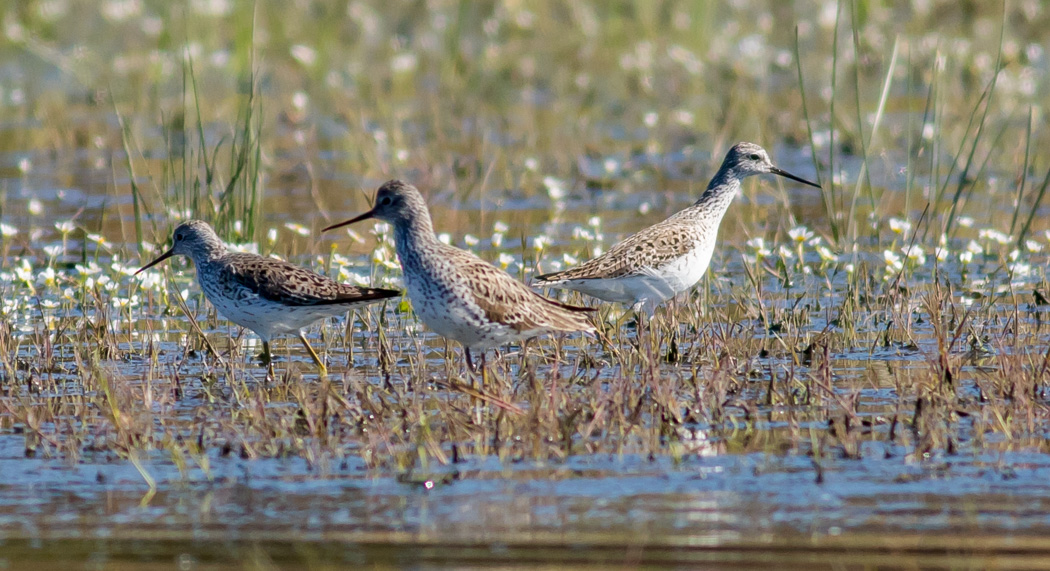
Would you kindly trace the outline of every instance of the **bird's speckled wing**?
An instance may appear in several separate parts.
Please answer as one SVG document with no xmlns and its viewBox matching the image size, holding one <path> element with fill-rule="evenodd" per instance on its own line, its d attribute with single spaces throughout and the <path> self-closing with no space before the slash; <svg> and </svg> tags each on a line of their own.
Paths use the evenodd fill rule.
<svg viewBox="0 0 1050 571">
<path fill-rule="evenodd" d="M 469 290 L 473 293 L 474 300 L 489 320 L 500 323 L 521 332 L 540 329 L 564 331 L 577 331 L 594 332 L 594 327 L 585 316 L 594 309 L 568 305 L 543 297 L 524 284 L 514 279 L 510 275 L 470 253 L 449 247 L 441 254 L 456 258 L 455 263 L 468 283 Z"/>
<path fill-rule="evenodd" d="M 645 268 L 659 267 L 689 253 L 701 237 L 699 227 L 688 218 L 689 210 L 684 210 L 617 243 L 609 251 L 578 266 L 562 271 L 538 276 L 534 285 L 565 280 L 592 279 L 613 279 L 638 274 Z"/>
<path fill-rule="evenodd" d="M 251 254 L 231 254 L 227 258 L 229 272 L 225 274 L 232 283 L 227 285 L 243 287 L 267 300 L 293 306 L 340 305 L 365 304 L 401 295 L 401 291 L 378 288 L 365 288 L 341 283 L 302 267 L 271 258 L 264 258 Z"/>
</svg>

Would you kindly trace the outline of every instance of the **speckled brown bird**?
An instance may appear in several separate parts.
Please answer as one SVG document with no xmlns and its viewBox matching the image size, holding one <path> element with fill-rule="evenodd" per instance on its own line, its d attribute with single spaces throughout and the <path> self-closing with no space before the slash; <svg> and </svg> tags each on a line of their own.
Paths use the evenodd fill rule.
<svg viewBox="0 0 1050 571">
<path fill-rule="evenodd" d="M 585 314 L 592 309 L 571 306 L 543 297 L 508 274 L 471 253 L 443 243 L 437 239 L 425 200 L 414 186 L 398 180 L 390 180 L 377 190 L 373 209 L 350 220 L 330 226 L 325 231 L 370 218 L 377 218 L 391 224 L 408 296 L 415 312 L 430 329 L 463 345 L 468 366 L 474 370 L 471 349 L 484 351 L 488 348 L 553 332 L 595 332 Z"/>
<path fill-rule="evenodd" d="M 751 175 L 771 173 L 819 188 L 818 184 L 806 180 L 774 166 L 765 150 L 753 143 L 741 142 L 731 148 L 706 190 L 694 204 L 664 220 L 633 235 L 614 245 L 609 251 L 578 266 L 559 272 L 538 276 L 532 285 L 574 290 L 607 301 L 631 304 L 633 311 L 650 313 L 661 303 L 693 287 L 706 272 L 715 248 L 718 228 L 730 204 L 738 193 L 743 180 Z"/>
<path fill-rule="evenodd" d="M 170 249 L 137 271 L 139 273 L 175 255 L 184 255 L 191 258 L 196 268 L 197 281 L 207 298 L 222 316 L 239 325 L 255 332 L 263 340 L 263 361 L 271 365 L 270 340 L 277 334 L 296 333 L 314 361 L 323 373 L 325 366 L 301 330 L 320 319 L 345 314 L 348 310 L 402 295 L 398 290 L 360 287 L 341 283 L 307 269 L 276 259 L 248 253 L 231 253 L 209 224 L 199 220 L 190 220 L 178 225 L 173 234 L 173 244 Z"/>
</svg>

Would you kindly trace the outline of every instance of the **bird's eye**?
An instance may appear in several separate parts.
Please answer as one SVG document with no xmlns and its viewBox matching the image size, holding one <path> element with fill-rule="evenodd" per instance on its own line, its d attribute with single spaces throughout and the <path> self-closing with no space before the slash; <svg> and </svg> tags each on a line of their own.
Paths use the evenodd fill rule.
<svg viewBox="0 0 1050 571">
<path fill-rule="evenodd" d="M 392 201 L 392 199 L 388 196 L 384 196 L 379 199 L 379 204 L 385 206 L 390 205 Z"/>
<path fill-rule="evenodd" d="M 184 237 L 181 233 L 177 233 L 174 238 L 176 242 L 177 241 L 181 241 L 185 238 Z"/>
<path fill-rule="evenodd" d="M 749 155 L 749 159 L 752 160 L 757 161 L 761 159 L 760 155 L 756 153 L 753 153 Z"/>
</svg>

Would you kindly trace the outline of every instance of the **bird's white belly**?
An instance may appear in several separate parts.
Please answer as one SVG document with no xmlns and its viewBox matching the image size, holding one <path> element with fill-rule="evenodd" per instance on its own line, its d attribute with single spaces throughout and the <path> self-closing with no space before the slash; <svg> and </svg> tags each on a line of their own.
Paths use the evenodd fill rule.
<svg viewBox="0 0 1050 571">
<path fill-rule="evenodd" d="M 484 318 L 480 308 L 468 301 L 471 297 L 469 292 L 452 292 L 435 287 L 418 279 L 414 279 L 406 273 L 405 278 L 406 289 L 414 311 L 418 318 L 430 329 L 440 335 L 459 342 L 469 347 L 474 346 L 499 344 L 498 324 L 494 324 Z"/>
<path fill-rule="evenodd" d="M 206 296 L 222 317 L 242 327 L 252 330 L 265 341 L 269 341 L 274 335 L 297 332 L 308 325 L 322 318 L 343 313 L 345 309 L 335 306 L 289 306 L 270 301 L 257 296 L 247 296 L 235 299 L 222 295 L 218 295 L 205 289 Z"/>
<path fill-rule="evenodd" d="M 709 241 L 708 245 L 700 244 L 684 255 L 672 260 L 658 268 L 650 268 L 647 273 L 653 278 L 663 282 L 666 290 L 669 294 L 664 300 L 691 289 L 704 275 L 709 265 L 713 253 L 714 241 Z"/>
<path fill-rule="evenodd" d="M 645 303 L 651 308 L 690 289 L 702 278 L 708 267 L 713 251 L 713 243 L 709 246 L 699 245 L 684 255 L 657 266 L 643 267 L 633 274 L 612 279 L 569 280 L 563 285 L 606 301 L 626 303 Z"/>
<path fill-rule="evenodd" d="M 468 345 L 472 345 L 478 342 L 481 336 L 482 322 L 464 304 L 454 303 L 439 303 L 429 299 L 419 302 L 413 297 L 413 308 L 416 314 L 428 328 L 441 335 Z"/>
</svg>

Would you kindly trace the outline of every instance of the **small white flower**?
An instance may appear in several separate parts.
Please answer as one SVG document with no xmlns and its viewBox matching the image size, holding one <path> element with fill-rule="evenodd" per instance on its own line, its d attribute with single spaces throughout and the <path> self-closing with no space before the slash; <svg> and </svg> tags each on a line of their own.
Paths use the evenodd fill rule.
<svg viewBox="0 0 1050 571">
<path fill-rule="evenodd" d="M 566 187 L 566 183 L 562 180 L 552 176 L 548 176 L 543 178 L 543 183 L 546 188 L 549 198 L 555 201 L 563 200 L 567 194 Z"/>
<path fill-rule="evenodd" d="M 244 253 L 259 254 L 259 249 L 258 244 L 254 243 L 242 243 L 244 244 L 229 243 L 228 247 L 230 251 Z"/>
<path fill-rule="evenodd" d="M 87 265 L 77 264 L 74 266 L 77 271 L 79 275 L 85 276 L 89 276 L 102 273 L 102 268 L 94 261 L 89 261 Z"/>
<path fill-rule="evenodd" d="M 130 276 L 135 274 L 138 268 L 124 265 L 117 262 L 112 262 L 110 267 L 116 274 L 120 274 L 126 276 Z"/>
<path fill-rule="evenodd" d="M 39 199 L 33 198 L 28 201 L 27 209 L 29 213 L 35 216 L 40 215 L 43 211 L 43 204 Z"/>
<path fill-rule="evenodd" d="M 984 251 L 983 247 L 979 245 L 976 241 L 972 240 L 967 244 L 966 251 L 971 254 L 971 260 L 973 255 L 981 255 Z"/>
<path fill-rule="evenodd" d="M 1015 278 L 1021 277 L 1025 277 L 1031 274 L 1031 265 L 1023 262 L 1015 262 L 1017 263 L 1011 264 L 1009 268 Z"/>
<path fill-rule="evenodd" d="M 960 262 L 964 265 L 971 263 L 974 255 L 973 251 L 967 250 L 959 254 L 959 258 Z"/>
<path fill-rule="evenodd" d="M 910 222 L 906 220 L 895 218 L 890 218 L 888 222 L 891 231 L 902 236 L 907 236 L 912 226 Z"/>
<path fill-rule="evenodd" d="M 754 250 L 756 258 L 760 258 L 770 256 L 771 252 L 767 247 L 763 238 L 761 237 L 756 237 L 747 241 L 746 245 Z"/>
<path fill-rule="evenodd" d="M 149 290 L 158 290 L 162 289 L 163 280 L 161 272 L 148 271 L 137 275 L 135 277 L 143 288 Z"/>
<path fill-rule="evenodd" d="M 962 216 L 957 219 L 960 226 L 968 228 L 973 226 L 974 222 L 973 218 L 966 216 Z"/>
<path fill-rule="evenodd" d="M 1038 252 L 1042 251 L 1043 247 L 1041 244 L 1036 241 L 1030 239 L 1025 241 L 1025 245 L 1027 249 L 1031 252 Z"/>
<path fill-rule="evenodd" d="M 19 230 L 15 227 L 4 223 L 0 223 L 0 234 L 4 237 L 12 237 L 18 234 Z"/>
<path fill-rule="evenodd" d="M 114 296 L 112 299 L 115 307 L 118 309 L 122 309 L 128 307 L 133 307 L 138 305 L 138 295 L 134 295 L 129 297 Z"/>
<path fill-rule="evenodd" d="M 509 226 L 505 223 L 501 221 L 496 221 L 493 226 L 493 231 L 496 233 L 505 233 L 509 230 Z"/>
<path fill-rule="evenodd" d="M 72 220 L 63 221 L 57 222 L 53 225 L 60 233 L 65 234 L 71 233 L 75 229 L 75 225 Z"/>
<path fill-rule="evenodd" d="M 464 242 L 467 247 L 472 247 L 477 246 L 480 242 L 479 238 L 470 234 L 465 234 L 463 238 Z"/>
<path fill-rule="evenodd" d="M 47 287 L 52 287 L 56 285 L 56 274 L 55 269 L 49 266 L 37 274 L 36 281 L 37 284 Z"/>
<path fill-rule="evenodd" d="M 884 260 L 886 264 L 888 269 L 899 270 L 903 267 L 903 263 L 900 257 L 896 253 L 891 250 L 885 250 L 883 253 Z"/>
<path fill-rule="evenodd" d="M 819 255 L 823 261 L 828 262 L 838 262 L 838 256 L 825 246 L 820 245 L 816 248 Z"/>
<path fill-rule="evenodd" d="M 513 263 L 516 261 L 513 255 L 506 253 L 500 253 L 497 260 L 501 268 L 505 270 Z"/>
<path fill-rule="evenodd" d="M 405 52 L 403 53 L 394 55 L 390 62 L 391 70 L 396 73 L 406 73 L 411 72 L 416 69 L 418 62 L 418 58 L 414 52 Z"/>
<path fill-rule="evenodd" d="M 979 238 L 991 240 L 997 242 L 1002 245 L 1009 244 L 1013 238 L 995 229 L 983 229 L 979 231 Z"/>
<path fill-rule="evenodd" d="M 922 247 L 917 244 L 915 244 L 902 249 L 902 254 L 903 252 L 909 261 L 921 266 L 925 264 L 926 260 L 926 255 Z"/>
<path fill-rule="evenodd" d="M 297 223 L 289 222 L 284 225 L 286 229 L 305 237 L 306 236 L 310 236 L 310 230 L 304 226 Z"/>
<path fill-rule="evenodd" d="M 20 265 L 14 269 L 15 276 L 18 280 L 26 285 L 32 285 L 34 281 L 34 277 L 31 266 L 27 260 L 23 258 Z"/>
<path fill-rule="evenodd" d="M 685 110 L 678 110 L 674 112 L 674 118 L 676 122 L 680 124 L 686 126 L 692 126 L 695 120 L 695 116 L 692 112 Z"/>
<path fill-rule="evenodd" d="M 809 230 L 804 226 L 798 226 L 788 231 L 789 237 L 796 242 L 801 243 L 810 239 L 814 236 L 813 232 Z"/>
<path fill-rule="evenodd" d="M 317 56 L 317 51 L 311 47 L 301 44 L 295 44 L 290 49 L 291 56 L 305 66 L 311 66 L 315 63 Z"/>
<path fill-rule="evenodd" d="M 446 233 L 441 233 L 439 234 L 438 235 L 438 240 L 443 243 L 449 245 L 451 244 L 451 238 L 450 234 Z"/>
<path fill-rule="evenodd" d="M 350 259 L 335 252 L 332 252 L 332 265 L 338 268 L 345 267 L 351 265 Z"/>
</svg>

